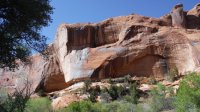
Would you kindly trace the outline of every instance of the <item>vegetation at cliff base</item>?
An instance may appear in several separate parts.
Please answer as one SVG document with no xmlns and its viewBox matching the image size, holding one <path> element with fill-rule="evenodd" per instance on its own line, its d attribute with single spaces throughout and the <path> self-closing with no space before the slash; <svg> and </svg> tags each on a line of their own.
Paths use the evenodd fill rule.
<svg viewBox="0 0 200 112">
<path fill-rule="evenodd" d="M 187 73 L 185 77 L 180 81 L 180 86 L 178 90 L 177 89 L 177 94 L 174 93 L 174 89 L 171 87 L 167 87 L 159 83 L 157 83 L 155 88 L 151 90 L 148 94 L 148 98 L 144 99 L 146 100 L 141 101 L 138 96 L 137 96 L 139 92 L 133 84 L 133 87 L 129 90 L 131 91 L 125 91 L 129 93 L 123 96 L 122 91 L 126 90 L 124 87 L 111 84 L 112 87 L 105 91 L 110 91 L 108 93 L 112 99 L 111 101 L 100 103 L 102 102 L 94 102 L 90 101 L 90 99 L 72 103 L 68 106 L 57 111 L 60 112 L 85 112 L 83 111 L 92 112 L 162 112 L 166 111 L 179 112 L 200 112 L 200 74 L 198 74 L 193 72 L 191 73 Z"/>
<path fill-rule="evenodd" d="M 182 111 L 191 112 L 200 112 L 200 74 L 198 74 L 194 72 L 193 73 L 189 73 L 185 75 L 187 76 L 181 81 L 179 86 L 180 86 L 177 92 L 175 103 L 175 105 L 177 112 L 184 112 Z"/>
<path fill-rule="evenodd" d="M 42 110 L 42 112 L 51 112 L 52 111 L 51 102 L 48 98 L 44 97 L 40 97 L 42 98 L 36 98 L 28 100 L 27 104 L 26 105 L 25 112 L 40 112 L 38 111 Z"/>
<path fill-rule="evenodd" d="M 123 84 L 117 83 L 111 83 L 110 88 L 101 88 L 98 86 L 92 86 L 92 81 L 86 81 L 85 83 L 87 87 L 83 89 L 83 94 L 88 94 L 89 91 L 89 95 L 88 99 L 82 100 L 78 102 L 74 102 L 70 104 L 66 107 L 58 110 L 53 110 L 51 106 L 51 100 L 46 97 L 41 97 L 37 98 L 29 99 L 30 95 L 29 93 L 24 96 L 21 90 L 11 96 L 6 95 L 6 94 L 2 89 L 0 92 L 0 108 L 2 112 L 40 112 L 41 110 L 44 112 L 103 112 L 163 112 L 167 111 L 178 112 L 200 112 L 200 74 L 194 73 L 187 73 L 185 77 L 180 81 L 179 88 L 176 95 L 174 92 L 174 88 L 165 86 L 158 82 L 153 89 L 149 91 L 147 96 L 142 96 L 143 93 L 139 90 L 137 85 L 138 84 L 124 81 Z M 96 100 L 100 96 L 102 100 Z"/>
</svg>

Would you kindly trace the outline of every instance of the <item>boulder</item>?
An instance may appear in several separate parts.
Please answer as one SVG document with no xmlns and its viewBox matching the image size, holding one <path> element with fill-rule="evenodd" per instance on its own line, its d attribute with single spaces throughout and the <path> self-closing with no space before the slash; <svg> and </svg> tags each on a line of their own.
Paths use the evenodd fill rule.
<svg viewBox="0 0 200 112">
<path fill-rule="evenodd" d="M 66 107 L 73 102 L 81 101 L 80 100 L 80 98 L 75 94 L 69 94 L 62 96 L 55 99 L 53 99 L 52 104 L 51 104 L 53 109 L 56 110 L 58 110 L 62 108 Z"/>
</svg>

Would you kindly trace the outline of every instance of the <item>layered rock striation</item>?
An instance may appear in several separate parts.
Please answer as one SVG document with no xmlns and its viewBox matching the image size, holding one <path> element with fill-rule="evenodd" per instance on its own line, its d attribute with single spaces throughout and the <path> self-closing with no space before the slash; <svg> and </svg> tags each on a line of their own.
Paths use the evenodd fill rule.
<svg viewBox="0 0 200 112">
<path fill-rule="evenodd" d="M 200 58 L 200 37 L 199 3 L 191 11 L 183 11 L 183 5 L 179 4 L 173 8 L 171 13 L 160 18 L 156 18 L 146 17 L 134 14 L 126 16 L 122 16 L 108 19 L 99 23 L 75 24 L 63 24 L 59 26 L 54 43 L 49 47 L 50 55 L 48 59 L 45 59 L 38 55 L 30 57 L 32 63 L 25 66 L 21 67 L 21 71 L 28 73 L 28 77 L 35 83 L 33 89 L 38 90 L 42 88 L 46 91 L 49 92 L 62 89 L 72 84 L 83 80 L 87 78 L 90 78 L 94 80 L 99 80 L 112 77 L 119 77 L 127 75 L 143 77 L 143 76 L 148 77 L 152 76 L 157 77 L 166 77 L 168 73 L 171 69 L 177 68 L 180 74 L 190 71 L 198 71 Z M 11 73 L 11 74 L 15 74 L 20 70 L 14 72 L 4 71 L 0 77 L 4 77 Z M 2 82 L 7 78 L 1 78 Z"/>
</svg>

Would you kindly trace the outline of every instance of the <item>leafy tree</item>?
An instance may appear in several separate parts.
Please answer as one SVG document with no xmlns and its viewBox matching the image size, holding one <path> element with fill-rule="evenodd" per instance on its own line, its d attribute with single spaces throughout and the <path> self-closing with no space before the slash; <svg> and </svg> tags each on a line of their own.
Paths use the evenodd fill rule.
<svg viewBox="0 0 200 112">
<path fill-rule="evenodd" d="M 200 97 L 200 75 L 194 72 L 192 73 L 190 73 L 186 74 L 186 78 L 185 76 L 184 79 L 180 82 L 180 86 L 177 92 L 175 104 L 176 110 L 178 112 L 184 112 L 182 111 L 188 112 L 192 112 L 190 111 L 196 112 L 200 112 L 200 99 L 199 101 Z M 197 110 L 199 111 L 194 111 Z"/>
<path fill-rule="evenodd" d="M 30 55 L 30 50 L 33 49 L 39 52 L 42 52 L 46 47 L 46 37 L 40 34 L 40 31 L 42 27 L 47 26 L 50 21 L 51 23 L 51 18 L 50 16 L 52 13 L 53 8 L 50 5 L 50 1 L 48 0 L 1 0 L 0 3 L 0 67 L 8 67 L 12 68 L 16 66 L 16 62 L 15 61 L 16 59 L 20 59 L 24 61 L 26 56 Z"/>
</svg>

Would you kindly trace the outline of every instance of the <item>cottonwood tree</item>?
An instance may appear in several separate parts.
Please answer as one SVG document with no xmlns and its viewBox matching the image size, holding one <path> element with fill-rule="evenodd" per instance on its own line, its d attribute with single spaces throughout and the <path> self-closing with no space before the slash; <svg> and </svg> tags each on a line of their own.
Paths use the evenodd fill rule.
<svg viewBox="0 0 200 112">
<path fill-rule="evenodd" d="M 50 7 L 50 1 L 48 0 L 0 0 L 0 67 L 8 67 L 12 68 L 16 67 L 16 63 L 15 60 L 18 59 L 25 61 L 26 57 L 30 54 L 33 49 L 41 53 L 46 47 L 46 37 L 40 34 L 41 28 L 47 26 L 51 21 L 51 19 L 50 14 L 51 16 L 53 9 L 51 5 Z"/>
</svg>

